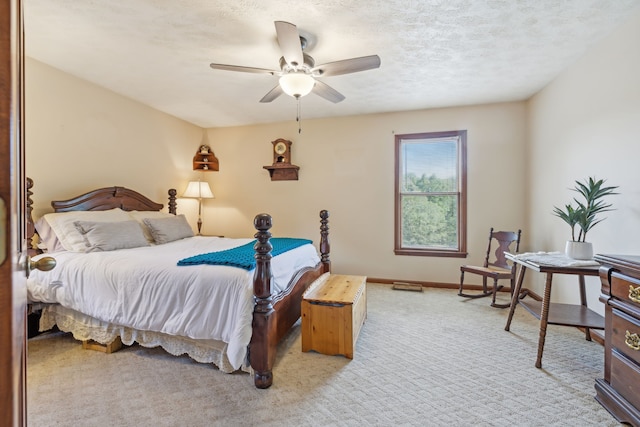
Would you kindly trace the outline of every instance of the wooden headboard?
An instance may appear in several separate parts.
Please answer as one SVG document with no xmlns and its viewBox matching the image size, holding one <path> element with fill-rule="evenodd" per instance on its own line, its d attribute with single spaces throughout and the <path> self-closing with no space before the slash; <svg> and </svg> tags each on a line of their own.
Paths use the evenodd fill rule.
<svg viewBox="0 0 640 427">
<path fill-rule="evenodd" d="M 51 204 L 55 212 L 79 211 L 106 210 L 115 208 L 119 208 L 126 211 L 158 211 L 162 209 L 164 205 L 152 201 L 136 191 L 123 187 L 114 186 L 99 189 L 80 195 L 68 200 L 56 201 L 52 201 Z M 169 192 L 169 212 L 175 214 L 176 200 L 176 190 L 172 188 Z"/>
</svg>

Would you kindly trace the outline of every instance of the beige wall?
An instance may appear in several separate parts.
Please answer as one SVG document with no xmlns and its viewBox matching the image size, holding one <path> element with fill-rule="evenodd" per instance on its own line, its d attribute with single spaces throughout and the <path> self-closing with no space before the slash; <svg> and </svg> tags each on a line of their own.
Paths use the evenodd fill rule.
<svg viewBox="0 0 640 427">
<path fill-rule="evenodd" d="M 330 219 L 333 267 L 335 272 L 361 274 L 376 278 L 458 283 L 460 266 L 464 261 L 480 262 L 484 255 L 488 230 L 492 226 L 504 229 L 524 228 L 524 173 L 525 107 L 523 103 L 502 104 L 303 121 L 302 133 L 298 134 L 294 117 L 290 122 L 265 125 L 210 129 L 209 137 L 221 162 L 221 169 L 211 182 L 219 198 L 207 204 L 207 229 L 219 234 L 242 235 L 251 232 L 250 223 L 255 212 L 266 211 L 274 217 L 274 235 L 300 235 L 318 239 L 318 210 L 327 209 L 330 213 Z M 467 259 L 394 256 L 394 134 L 450 130 L 468 129 L 468 164 L 469 250 L 471 256 Z M 263 166 L 272 164 L 271 141 L 282 138 L 292 140 L 292 163 L 301 167 L 299 181 L 272 182 Z M 496 199 L 511 199 L 508 209 L 498 209 Z"/>
<path fill-rule="evenodd" d="M 529 101 L 529 146 L 528 150 L 529 174 L 527 179 L 530 235 L 526 241 L 529 250 L 561 251 L 570 235 L 568 226 L 550 213 L 554 206 L 562 206 L 570 201 L 574 194 L 568 190 L 576 179 L 582 180 L 589 176 L 606 179 L 609 185 L 618 185 L 621 195 L 609 198 L 616 210 L 605 214 L 607 219 L 589 232 L 587 240 L 593 242 L 595 253 L 640 254 L 640 169 L 638 161 L 640 157 L 640 12 L 594 48 Z M 573 302 L 578 302 L 576 279 L 560 276 L 555 278 L 552 299 Z M 603 313 L 603 306 L 598 300 L 600 288 L 598 278 L 588 278 L 590 306 Z M 533 286 L 542 291 L 543 277 L 535 277 Z"/>
<path fill-rule="evenodd" d="M 168 188 L 185 185 L 193 174 L 191 161 L 204 135 L 201 128 L 163 113 L 34 60 L 27 57 L 25 72 L 26 91 L 26 172 L 34 181 L 34 216 L 38 217 L 51 210 L 50 200 L 72 197 L 90 189 L 118 185 L 132 188 L 166 205 Z M 193 209 L 194 201 L 189 200 L 187 205 Z"/>
<path fill-rule="evenodd" d="M 212 185 L 216 199 L 204 201 L 204 233 L 243 237 L 254 234 L 252 219 L 258 212 L 269 212 L 274 218 L 273 235 L 309 237 L 317 241 L 319 234 L 319 209 L 329 209 L 333 268 L 338 273 L 364 274 L 375 278 L 458 283 L 460 263 L 480 262 L 484 254 L 488 229 L 492 226 L 505 229 L 522 227 L 526 235 L 524 178 L 526 123 L 526 108 L 523 102 L 490 105 L 304 121 L 302 133 L 298 134 L 296 120 L 274 124 L 228 128 L 209 129 L 206 138 L 220 161 L 220 171 L 200 175 Z M 204 137 L 201 129 L 28 58 L 27 65 L 27 172 L 35 180 L 35 217 L 50 211 L 49 200 L 69 197 L 99 186 L 123 185 L 134 189 L 166 204 L 166 189 L 173 186 L 181 193 L 189 179 L 199 178 L 191 169 L 191 159 Z M 468 247 L 471 255 L 468 259 L 395 256 L 393 250 L 394 133 L 409 133 L 468 129 Z M 272 182 L 263 166 L 272 163 L 271 141 L 279 138 L 293 140 L 292 161 L 301 168 L 299 181 Z M 180 200 L 179 209 L 195 224 L 195 200 Z M 509 209 L 497 209 L 495 199 L 511 199 Z"/>
</svg>

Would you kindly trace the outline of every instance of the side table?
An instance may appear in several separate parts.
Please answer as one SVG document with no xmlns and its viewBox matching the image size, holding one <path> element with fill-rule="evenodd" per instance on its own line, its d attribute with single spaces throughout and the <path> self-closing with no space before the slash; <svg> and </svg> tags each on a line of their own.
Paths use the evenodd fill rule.
<svg viewBox="0 0 640 427">
<path fill-rule="evenodd" d="M 579 327 L 585 328 L 585 338 L 590 341 L 591 339 L 590 329 L 604 329 L 604 318 L 588 308 L 585 289 L 585 276 L 599 276 L 599 264 L 580 266 L 572 265 L 570 258 L 565 265 L 559 265 L 543 264 L 544 256 L 531 257 L 531 259 L 523 258 L 515 254 L 505 253 L 506 257 L 520 267 L 520 269 L 513 294 L 508 318 L 505 328 L 506 332 L 510 330 L 510 325 L 517 305 L 520 305 L 540 321 L 537 358 L 535 364 L 536 368 L 541 368 L 541 362 L 548 324 Z M 581 305 L 550 303 L 553 274 L 566 274 L 578 276 Z M 542 301 L 529 300 L 525 301 L 521 299 L 527 294 L 521 296 L 524 277 L 527 269 L 546 274 L 546 279 L 543 297 Z M 548 259 L 549 263 L 559 264 L 557 257 Z"/>
</svg>

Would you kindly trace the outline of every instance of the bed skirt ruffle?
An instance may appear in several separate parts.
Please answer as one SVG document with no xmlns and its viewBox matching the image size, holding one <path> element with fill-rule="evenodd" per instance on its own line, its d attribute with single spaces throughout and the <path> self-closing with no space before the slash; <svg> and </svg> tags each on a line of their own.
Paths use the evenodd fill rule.
<svg viewBox="0 0 640 427">
<path fill-rule="evenodd" d="M 196 361 L 202 363 L 212 363 L 221 371 L 227 373 L 235 372 L 226 355 L 227 344 L 221 341 L 213 340 L 197 340 L 185 337 L 179 337 L 151 331 L 142 331 L 102 321 L 57 304 L 43 306 L 40 321 L 40 331 L 48 331 L 56 325 L 61 331 L 72 333 L 73 337 L 80 341 L 92 340 L 105 345 L 111 344 L 119 335 L 123 344 L 131 345 L 135 342 L 146 348 L 161 347 L 170 354 L 177 356 L 185 354 Z M 252 372 L 247 361 L 241 368 L 243 372 Z"/>
</svg>

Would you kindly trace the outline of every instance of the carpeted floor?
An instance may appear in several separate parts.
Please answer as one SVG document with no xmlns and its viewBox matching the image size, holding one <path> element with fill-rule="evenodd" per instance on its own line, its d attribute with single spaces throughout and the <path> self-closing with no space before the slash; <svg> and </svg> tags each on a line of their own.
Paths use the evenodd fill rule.
<svg viewBox="0 0 640 427">
<path fill-rule="evenodd" d="M 240 426 L 247 425 L 290 426 L 413 426 L 617 426 L 615 419 L 594 400 L 594 379 L 603 376 L 603 348 L 598 343 L 585 341 L 583 333 L 574 328 L 552 326 L 548 328 L 542 370 L 534 367 L 537 348 L 538 322 L 522 308 L 517 310 L 509 332 L 503 331 L 508 311 L 491 308 L 487 299 L 469 300 L 458 297 L 453 290 L 426 289 L 423 293 L 393 290 L 387 286 L 368 283 L 368 317 L 358 340 L 354 359 L 301 352 L 300 327 L 296 325 L 279 348 L 273 386 L 266 390 L 255 389 L 251 377 L 247 373 L 223 374 L 211 366 L 197 363 L 186 357 L 174 357 L 160 350 L 132 346 L 110 355 L 81 349 L 81 345 L 68 335 L 59 333 L 38 336 L 28 342 L 28 422 L 30 426 Z"/>
</svg>

